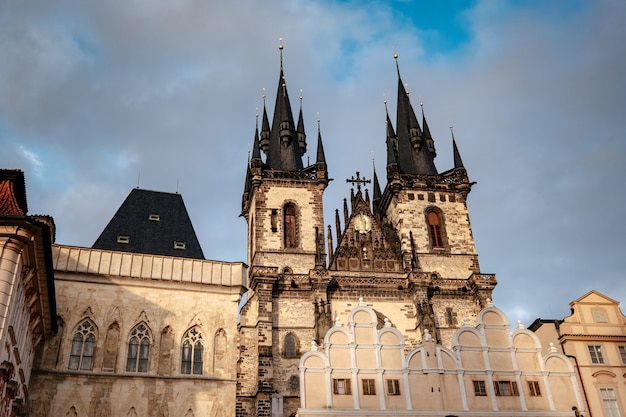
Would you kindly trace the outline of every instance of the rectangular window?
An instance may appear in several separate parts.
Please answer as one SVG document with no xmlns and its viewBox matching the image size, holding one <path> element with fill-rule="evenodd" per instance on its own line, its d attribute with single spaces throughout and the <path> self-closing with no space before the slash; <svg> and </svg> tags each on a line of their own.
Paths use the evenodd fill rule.
<svg viewBox="0 0 626 417">
<path fill-rule="evenodd" d="M 174 249 L 182 250 L 186 249 L 186 243 L 181 241 L 174 241 Z"/>
<path fill-rule="evenodd" d="M 622 363 L 622 364 L 626 365 L 626 346 L 618 346 L 619 353 Z"/>
<path fill-rule="evenodd" d="M 591 361 L 594 364 L 602 364 L 605 362 L 604 361 L 600 345 L 588 345 L 588 350 L 590 355 Z"/>
<path fill-rule="evenodd" d="M 613 388 L 600 388 L 600 392 L 604 410 L 606 417 L 621 417 L 620 413 L 615 392 Z"/>
<path fill-rule="evenodd" d="M 390 395 L 400 395 L 400 387 L 399 380 L 397 379 L 388 379 L 387 382 L 387 393 Z"/>
<path fill-rule="evenodd" d="M 532 396 L 541 396 L 541 393 L 538 381 L 528 381 L 528 385 L 529 395 Z"/>
<path fill-rule="evenodd" d="M 494 386 L 495 392 L 497 396 L 519 396 L 519 393 L 516 381 L 494 381 Z"/>
<path fill-rule="evenodd" d="M 375 379 L 363 379 L 362 382 L 363 391 L 363 395 L 376 395 L 375 383 Z"/>
<path fill-rule="evenodd" d="M 117 243 L 128 244 L 129 242 L 129 236 L 119 235 L 117 237 Z"/>
<path fill-rule="evenodd" d="M 156 222 L 160 221 L 160 215 L 158 214 L 150 214 L 149 216 L 149 220 L 152 221 L 156 221 Z"/>
<path fill-rule="evenodd" d="M 487 396 L 485 380 L 474 380 L 473 383 L 475 396 Z"/>
<path fill-rule="evenodd" d="M 351 395 L 351 390 L 350 379 L 333 379 L 333 393 L 339 395 Z"/>
</svg>

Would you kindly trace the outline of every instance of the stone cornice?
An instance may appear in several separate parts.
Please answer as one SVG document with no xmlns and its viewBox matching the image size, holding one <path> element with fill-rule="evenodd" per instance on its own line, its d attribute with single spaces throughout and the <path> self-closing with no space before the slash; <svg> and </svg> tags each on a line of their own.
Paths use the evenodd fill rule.
<svg viewBox="0 0 626 417">
<path fill-rule="evenodd" d="M 129 278 L 184 282 L 191 282 L 200 284 L 226 286 L 237 286 L 244 287 L 246 283 L 247 266 L 241 262 L 233 263 L 204 260 L 122 252 L 58 245 L 52 245 L 54 267 L 55 271 L 114 276 Z"/>
</svg>

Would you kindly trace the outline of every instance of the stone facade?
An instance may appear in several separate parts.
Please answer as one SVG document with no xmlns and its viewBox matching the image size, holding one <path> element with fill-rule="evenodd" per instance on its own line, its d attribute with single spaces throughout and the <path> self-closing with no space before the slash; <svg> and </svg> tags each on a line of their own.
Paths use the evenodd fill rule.
<svg viewBox="0 0 626 417">
<path fill-rule="evenodd" d="M 570 304 L 572 314 L 561 320 L 551 320 L 537 319 L 529 328 L 535 332 L 544 346 L 553 346 L 560 352 L 572 358 L 577 368 L 577 374 L 589 414 L 595 417 L 611 417 L 626 415 L 626 385 L 624 384 L 626 375 L 626 318 L 619 308 L 619 302 L 595 291 L 591 291 Z"/>
<path fill-rule="evenodd" d="M 346 322 L 337 321 L 324 337 L 324 348 L 314 345 L 300 359 L 301 401 L 300 416 L 372 416 L 388 413 L 405 416 L 478 415 L 506 415 L 514 410 L 517 416 L 560 416 L 571 412 L 572 406 L 582 407 L 582 397 L 576 382 L 575 370 L 570 361 L 553 347 L 544 355 L 539 340 L 533 333 L 520 325 L 511 333 L 506 315 L 490 303 L 478 314 L 475 327 L 465 322 L 452 338 L 452 350 L 437 344 L 427 331 L 419 345 L 407 353 L 403 333 L 389 319 L 379 328 L 377 313 L 361 300 L 351 311 Z"/>
<path fill-rule="evenodd" d="M 454 337 L 465 321 L 473 324 L 496 284 L 495 275 L 481 273 L 470 224 L 466 200 L 472 184 L 455 154 L 455 168 L 439 174 L 433 166 L 434 144 L 426 130 L 422 133 L 416 121 L 411 128 L 413 145 L 408 145 L 407 132 L 390 133 L 388 139 L 389 157 L 387 183 L 382 193 L 374 172 L 373 201 L 364 186 L 371 182 L 358 174 L 349 180 L 356 188 L 345 201 L 342 216 L 336 211 L 334 240 L 331 226 L 324 226 L 322 196 L 329 181 L 320 132 L 316 164 L 300 169 L 292 168 L 302 165 L 294 141 L 294 137 L 304 138 L 300 116 L 297 129 L 293 122 L 282 69 L 272 127 L 264 108 L 261 135 L 252 152 L 242 202 L 242 214 L 248 224 L 249 293 L 247 303 L 241 310 L 240 333 L 240 356 L 238 367 L 237 416 L 291 416 L 296 414 L 302 398 L 301 383 L 297 370 L 299 355 L 313 342 L 324 348 L 326 332 L 337 322 L 346 322 L 355 307 L 355 301 L 362 297 L 376 314 L 379 329 L 389 320 L 402 335 L 406 353 L 420 346 L 425 332 L 429 332 L 437 343 L 450 348 Z M 399 93 L 399 108 L 408 109 L 408 96 L 403 89 Z M 400 148 L 415 154 L 412 159 L 398 153 Z M 404 167 L 393 161 L 401 155 Z M 261 150 L 267 154 L 264 162 L 261 157 Z"/>
<path fill-rule="evenodd" d="M 189 416 L 224 417 L 233 415 L 236 389 L 237 338 L 237 306 L 245 282 L 246 268 L 242 263 L 229 263 L 99 250 L 53 245 L 59 324 L 59 332 L 44 345 L 36 365 L 30 397 L 31 415 L 35 417 L 67 415 L 110 416 Z M 201 358 L 192 357 L 193 370 L 184 371 L 183 346 L 189 332 L 194 332 L 195 341 L 201 343 Z M 93 349 L 88 354 L 85 342 L 77 352 L 76 338 L 86 327 L 93 336 Z M 147 342 L 138 355 L 132 353 L 132 338 L 136 335 Z"/>
<path fill-rule="evenodd" d="M 33 361 L 46 338 L 52 336 L 57 330 L 55 292 L 51 250 L 50 246 L 54 235 L 54 223 L 51 217 L 43 216 L 28 216 L 27 211 L 23 171 L 18 170 L 0 170 L 0 416 L 12 417 L 28 413 L 27 404 L 32 382 Z"/>
</svg>

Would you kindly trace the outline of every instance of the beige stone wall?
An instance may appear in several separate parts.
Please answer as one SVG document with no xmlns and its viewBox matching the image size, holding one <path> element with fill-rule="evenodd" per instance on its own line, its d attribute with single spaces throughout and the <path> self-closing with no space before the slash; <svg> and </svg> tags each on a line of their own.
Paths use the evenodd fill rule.
<svg viewBox="0 0 626 417">
<path fill-rule="evenodd" d="M 300 362 L 302 385 L 301 407 L 297 413 L 302 416 L 370 416 L 399 411 L 405 416 L 475 415 L 480 414 L 498 415 L 514 410 L 516 416 L 544 416 L 569 415 L 572 405 L 582 406 L 582 397 L 577 383 L 573 366 L 567 358 L 553 349 L 544 356 L 538 338 L 530 331 L 520 326 L 511 331 L 504 313 L 490 304 L 476 316 L 476 326 L 465 324 L 458 330 L 452 340 L 452 350 L 436 344 L 430 335 L 425 333 L 419 346 L 407 353 L 403 350 L 404 340 L 401 332 L 389 325 L 377 329 L 378 319 L 376 312 L 364 303 L 355 303 L 347 322 L 329 329 L 324 347 L 306 352 Z M 371 379 L 375 392 L 365 393 L 362 379 Z M 337 380 L 350 386 L 350 392 L 337 392 Z M 473 381 L 481 382 L 485 390 L 477 393 Z M 389 380 L 396 380 L 394 392 L 389 391 Z M 531 392 L 530 384 L 538 390 Z"/>
<path fill-rule="evenodd" d="M 57 310 L 61 324 L 58 335 L 46 342 L 42 351 L 31 391 L 33 408 L 46 398 L 51 407 L 41 411 L 36 417 L 65 415 L 73 406 L 78 415 L 127 416 L 133 407 L 137 415 L 188 415 L 190 409 L 194 416 L 234 415 L 234 409 L 238 351 L 237 312 L 246 268 L 241 264 L 236 264 L 131 254 L 72 247 L 54 246 Z M 68 370 L 69 358 L 76 327 L 86 319 L 95 326 L 96 340 L 92 369 L 88 370 Z M 126 362 L 131 331 L 137 324 L 144 324 L 151 334 L 147 372 L 126 372 Z M 202 334 L 203 362 L 201 375 L 181 374 L 182 337 L 193 326 Z"/>
<path fill-rule="evenodd" d="M 421 267 L 424 271 L 436 272 L 443 278 L 467 278 L 473 270 L 477 271 L 475 246 L 467 208 L 465 201 L 460 195 L 448 192 L 432 192 L 409 190 L 400 190 L 393 198 L 387 209 L 386 216 L 398 232 L 403 253 L 411 253 L 410 231 L 412 232 Z M 443 222 L 442 233 L 446 245 L 445 249 L 431 249 L 430 237 L 427 222 L 426 210 L 431 207 L 441 210 Z"/>
<path fill-rule="evenodd" d="M 540 327 L 538 334 L 546 341 L 551 341 L 568 355 L 576 358 L 581 384 L 584 388 L 588 402 L 588 414 L 595 416 L 608 416 L 605 406 L 605 401 L 612 396 L 613 400 L 606 401 L 613 404 L 621 415 L 626 415 L 626 387 L 622 376 L 626 374 L 626 360 L 621 356 L 620 347 L 626 351 L 626 319 L 619 307 L 619 302 L 595 291 L 592 291 L 569 304 L 572 308 L 572 314 L 561 322 L 557 330 L 552 322 Z M 589 345 L 596 351 L 596 361 L 592 360 Z"/>
<path fill-rule="evenodd" d="M 208 377 L 200 378 L 145 378 L 129 375 L 124 376 L 99 373 L 72 375 L 55 372 L 42 372 L 37 375 L 40 387 L 32 396 L 30 417 L 56 416 L 80 416 L 111 417 L 146 416 L 217 417 L 234 415 L 234 407 L 235 385 L 234 381 L 214 380 Z"/>
<path fill-rule="evenodd" d="M 255 189 L 248 216 L 249 235 L 253 240 L 249 247 L 250 252 L 248 256 L 250 265 L 289 266 L 295 274 L 308 274 L 308 270 L 314 266 L 314 257 L 316 250 L 315 227 L 317 226 L 320 233 L 324 233 L 324 224 L 322 200 L 322 196 L 325 186 L 311 181 L 286 181 L 268 180 Z M 283 207 L 289 203 L 293 203 L 296 208 L 297 226 L 296 224 L 297 248 L 284 249 L 284 216 Z M 280 254 L 288 255 L 286 259 L 281 259 Z M 288 254 L 293 254 L 290 259 Z"/>
</svg>

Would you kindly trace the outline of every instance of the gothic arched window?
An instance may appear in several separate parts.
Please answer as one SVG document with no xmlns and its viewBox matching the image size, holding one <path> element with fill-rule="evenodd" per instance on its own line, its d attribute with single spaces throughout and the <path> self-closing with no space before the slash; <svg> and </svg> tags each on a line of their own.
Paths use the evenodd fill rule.
<svg viewBox="0 0 626 417">
<path fill-rule="evenodd" d="M 289 203 L 284 206 L 284 244 L 285 248 L 294 248 L 297 246 L 296 231 L 296 208 L 294 204 Z"/>
<path fill-rule="evenodd" d="M 143 322 L 134 327 L 130 334 L 130 338 L 128 344 L 128 351 L 126 369 L 127 372 L 147 372 L 148 370 L 149 354 L 151 342 L 151 334 L 149 329 Z"/>
<path fill-rule="evenodd" d="M 70 356 L 68 368 L 74 370 L 91 370 L 93 366 L 93 361 L 96 339 L 96 331 L 95 327 L 91 321 L 86 318 L 77 328 L 72 339 Z"/>
<path fill-rule="evenodd" d="M 427 213 L 427 218 L 432 248 L 443 248 L 444 246 L 443 238 L 442 223 L 440 215 L 437 211 L 432 210 Z"/>
<path fill-rule="evenodd" d="M 197 327 L 193 327 L 184 334 L 182 344 L 181 374 L 202 374 L 203 366 L 203 337 Z"/>
<path fill-rule="evenodd" d="M 295 336 L 290 333 L 285 336 L 284 344 L 285 348 L 285 357 L 290 358 L 295 358 L 297 355 L 297 345 Z"/>
</svg>

